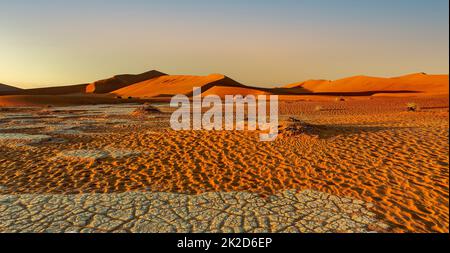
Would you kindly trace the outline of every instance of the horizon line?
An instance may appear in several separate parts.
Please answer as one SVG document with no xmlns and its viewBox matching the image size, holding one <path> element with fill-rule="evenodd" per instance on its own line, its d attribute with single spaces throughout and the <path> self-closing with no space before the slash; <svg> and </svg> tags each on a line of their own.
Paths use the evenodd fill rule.
<svg viewBox="0 0 450 253">
<path fill-rule="evenodd" d="M 153 69 L 138 73 L 122 73 L 111 75 L 111 76 L 95 80 L 89 82 L 85 82 L 56 84 L 47 84 L 35 86 L 33 84 L 29 84 L 29 85 L 25 83 L 21 84 L 14 84 L 2 82 L 0 80 L 0 84 L 22 89 L 26 90 L 29 89 L 50 88 L 53 87 L 68 86 L 89 84 L 94 82 L 111 78 L 122 75 L 137 75 L 152 71 L 157 71 L 166 75 L 173 76 L 198 76 L 221 75 L 230 78 L 238 82 L 247 86 L 258 87 L 262 86 L 260 85 L 245 83 L 241 82 L 234 77 L 226 74 L 218 73 L 212 73 L 204 75 L 186 74 L 169 74 L 163 71 Z M 265 85 L 263 87 L 271 88 L 275 88 L 292 84 L 299 83 L 316 80 L 331 81 L 335 81 L 350 78 L 357 77 L 361 77 L 384 78 L 386 79 L 403 77 L 411 75 L 419 74 L 432 75 L 450 75 L 450 71 L 446 73 L 439 73 L 417 72 L 411 72 L 399 75 L 378 75 L 356 74 L 343 76 L 339 78 L 332 79 L 322 78 L 312 78 L 304 79 L 299 81 L 282 83 Z M 33 86 L 35 87 L 24 88 L 23 85 L 28 86 Z"/>
</svg>

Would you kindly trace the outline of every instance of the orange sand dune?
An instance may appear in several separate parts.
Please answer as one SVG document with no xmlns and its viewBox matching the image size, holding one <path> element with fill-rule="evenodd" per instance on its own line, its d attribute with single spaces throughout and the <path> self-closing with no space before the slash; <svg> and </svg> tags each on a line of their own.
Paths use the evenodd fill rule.
<svg viewBox="0 0 450 253">
<path fill-rule="evenodd" d="M 133 75 L 134 74 L 129 74 L 117 75 L 111 78 L 101 80 L 94 82 L 90 84 L 86 87 L 86 93 L 107 93 L 133 84 L 154 78 L 166 75 L 167 74 L 154 70 L 152 70 L 147 72 L 139 74 Z"/>
<path fill-rule="evenodd" d="M 0 83 L 0 96 L 11 95 L 36 95 L 41 97 L 35 98 L 24 96 L 12 98 L 1 98 L 4 104 L 11 103 L 6 101 L 19 101 L 17 105 L 32 104 L 36 101 L 40 104 L 53 104 L 45 102 L 43 95 L 75 95 L 79 97 L 88 93 L 97 93 L 110 98 L 101 99 L 111 99 L 115 94 L 125 97 L 150 98 L 154 100 L 167 99 L 176 94 L 192 95 L 192 87 L 201 87 L 204 95 L 216 94 L 220 96 L 241 94 L 246 95 L 273 94 L 282 95 L 284 99 L 291 100 L 306 99 L 305 95 L 315 96 L 319 95 L 332 96 L 359 96 L 388 95 L 392 96 L 443 95 L 449 95 L 449 80 L 448 75 L 429 75 L 420 73 L 391 78 L 385 78 L 362 76 L 358 76 L 331 81 L 327 80 L 311 80 L 299 83 L 294 83 L 281 88 L 267 88 L 249 87 L 220 74 L 213 74 L 206 76 L 174 75 L 167 75 L 157 71 L 153 70 L 141 74 L 133 75 L 117 75 L 111 78 L 102 80 L 89 84 L 82 84 L 31 89 L 21 89 L 6 85 Z M 100 98 L 87 96 L 75 101 L 67 98 L 69 104 L 97 104 Z M 29 98 L 31 102 L 26 102 L 24 98 Z M 55 98 L 58 105 L 59 98 Z"/>
<path fill-rule="evenodd" d="M 113 93 L 121 96 L 144 97 L 156 97 L 171 96 L 177 94 L 193 95 L 192 94 L 193 87 L 201 87 L 203 92 L 207 91 L 207 90 L 216 86 L 237 87 L 247 87 L 223 75 L 217 74 L 213 74 L 206 76 L 170 75 L 162 76 L 152 79 L 134 84 L 112 92 Z"/>
<path fill-rule="evenodd" d="M 166 75 L 162 73 L 155 70 L 136 75 L 127 74 L 121 75 L 117 75 L 111 78 L 97 81 L 89 84 L 90 83 L 71 85 L 59 86 L 39 88 L 19 90 L 13 93 L 3 94 L 0 88 L 0 95 L 65 95 L 69 95 L 89 93 L 107 93 L 114 90 L 124 87 L 131 84 L 152 78 L 163 75 Z"/>
<path fill-rule="evenodd" d="M 244 96 L 251 95 L 267 95 L 274 94 L 268 90 L 246 87 L 233 87 L 219 86 L 215 86 L 202 93 L 203 96 L 212 95 L 217 95 L 223 98 L 226 95 L 240 95 Z"/>
<path fill-rule="evenodd" d="M 411 91 L 429 94 L 449 94 L 449 80 L 448 75 L 428 75 L 424 73 L 418 73 L 399 77 L 389 78 L 385 78 L 362 76 L 356 76 L 333 81 L 325 80 L 311 80 L 299 83 L 296 83 L 285 86 L 285 88 L 297 88 L 301 87 L 314 92 L 348 92 L 385 91 L 391 92 L 400 91 Z"/>
<path fill-rule="evenodd" d="M 111 97 L 106 96 L 86 95 L 67 95 L 63 96 L 53 95 L 7 95 L 5 96 L 0 96 L 0 106 L 12 107 L 19 106 L 44 106 L 48 105 L 57 106 L 82 105 L 106 104 L 129 103 L 144 102 L 144 100 L 134 99 L 119 99 Z"/>
<path fill-rule="evenodd" d="M 325 84 L 323 83 L 328 83 L 331 81 L 327 80 L 324 80 L 321 79 L 317 80 L 308 80 L 303 82 L 290 84 L 283 87 L 286 88 L 299 88 L 314 87 L 312 88 Z"/>
</svg>

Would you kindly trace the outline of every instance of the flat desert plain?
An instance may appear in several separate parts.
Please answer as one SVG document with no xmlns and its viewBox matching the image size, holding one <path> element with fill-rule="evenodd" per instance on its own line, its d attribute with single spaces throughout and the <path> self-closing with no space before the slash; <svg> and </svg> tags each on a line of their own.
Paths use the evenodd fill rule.
<svg viewBox="0 0 450 253">
<path fill-rule="evenodd" d="M 126 84 L 111 96 L 98 97 L 94 94 L 82 95 L 100 101 L 90 106 L 84 103 L 65 105 L 76 98 L 28 94 L 0 96 L 0 218 L 0 232 L 449 232 L 449 94 L 416 94 L 391 92 L 370 95 L 346 96 L 286 93 L 284 89 L 303 89 L 298 86 L 279 88 L 279 135 L 274 142 L 259 142 L 259 131 L 174 131 L 168 122 L 173 111 L 166 102 L 149 99 L 152 110 L 142 110 L 145 95 L 137 100 L 141 88 L 150 96 L 169 95 L 180 91 L 166 88 L 167 94 L 145 88 L 146 83 L 156 88 L 159 80 L 170 82 L 171 76 L 157 75 L 148 81 Z M 227 78 L 214 75 L 198 80 L 188 77 L 189 82 L 200 81 L 209 86 L 209 92 L 248 89 Z M 180 77 L 173 76 L 186 93 L 192 85 L 180 84 Z M 273 91 L 258 89 L 254 94 L 268 94 Z"/>
</svg>

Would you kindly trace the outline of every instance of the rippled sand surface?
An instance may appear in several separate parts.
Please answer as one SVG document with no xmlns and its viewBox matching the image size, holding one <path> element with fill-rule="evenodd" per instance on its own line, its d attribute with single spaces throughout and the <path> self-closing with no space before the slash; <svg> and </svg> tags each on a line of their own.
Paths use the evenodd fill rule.
<svg viewBox="0 0 450 253">
<path fill-rule="evenodd" d="M 147 118 L 136 118 L 128 115 L 136 107 L 132 105 L 108 106 L 96 106 L 92 108 L 55 108 L 43 113 L 34 109 L 26 109 L 0 112 L 0 194 L 35 194 L 118 193 L 134 191 L 197 194 L 208 192 L 248 192 L 256 194 L 264 199 L 287 190 L 311 190 L 373 203 L 373 210 L 378 218 L 389 225 L 388 231 L 399 232 L 449 232 L 449 153 L 448 138 L 449 126 L 448 97 L 424 98 L 376 98 L 347 99 L 341 103 L 328 98 L 320 101 L 280 102 L 280 111 L 283 120 L 291 116 L 318 127 L 314 134 L 290 134 L 282 132 L 275 142 L 258 142 L 258 133 L 243 131 L 172 131 L 168 123 L 169 114 L 153 115 Z M 417 112 L 406 112 L 407 102 L 415 102 L 422 108 Z M 11 138 L 12 134 L 21 134 L 27 138 Z M 51 136 L 43 139 L 35 136 Z"/>
</svg>

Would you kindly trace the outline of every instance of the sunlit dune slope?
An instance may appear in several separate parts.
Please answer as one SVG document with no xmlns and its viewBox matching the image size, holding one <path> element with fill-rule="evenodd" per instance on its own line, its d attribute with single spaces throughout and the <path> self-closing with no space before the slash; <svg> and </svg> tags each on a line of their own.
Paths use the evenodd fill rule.
<svg viewBox="0 0 450 253">
<path fill-rule="evenodd" d="M 245 88 L 247 87 L 221 74 L 212 74 L 207 76 L 170 75 L 167 75 L 134 84 L 112 92 L 113 93 L 121 96 L 144 97 L 172 96 L 177 94 L 192 95 L 193 87 L 201 87 L 203 93 L 210 89 L 217 86 L 224 86 L 232 89 L 238 87 Z"/>
<path fill-rule="evenodd" d="M 134 74 L 129 74 L 117 75 L 111 78 L 100 80 L 89 84 L 86 88 L 86 93 L 108 93 L 121 88 L 137 83 L 154 78 L 166 75 L 167 74 L 154 70 L 152 70 L 147 72 L 139 74 L 133 75 Z"/>
<path fill-rule="evenodd" d="M 384 91 L 392 92 L 409 91 L 419 92 L 429 94 L 449 94 L 449 80 L 448 75 L 428 75 L 424 73 L 414 74 L 391 78 L 386 78 L 363 76 L 356 76 L 333 81 L 325 80 L 312 80 L 288 85 L 284 88 L 296 88 L 301 87 L 314 92 L 347 92 Z"/>
</svg>

